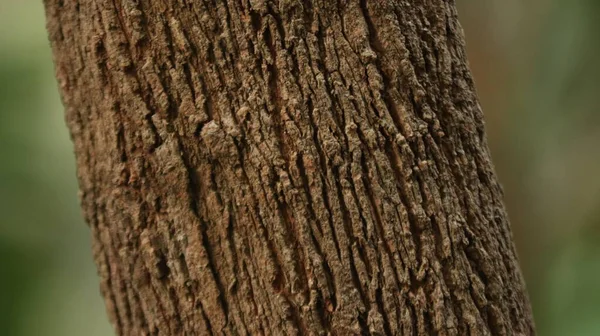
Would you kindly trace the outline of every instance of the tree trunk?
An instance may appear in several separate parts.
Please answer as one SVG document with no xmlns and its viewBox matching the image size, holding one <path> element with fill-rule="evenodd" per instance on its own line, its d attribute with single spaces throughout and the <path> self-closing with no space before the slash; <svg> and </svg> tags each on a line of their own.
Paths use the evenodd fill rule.
<svg viewBox="0 0 600 336">
<path fill-rule="evenodd" d="M 45 0 L 46 11 L 57 76 L 76 153 L 82 206 L 93 236 L 93 249 L 109 317 L 118 335 L 363 335 L 534 335 L 533 321 L 499 187 L 486 142 L 483 118 L 465 56 L 464 40 L 453 0 L 406 1 L 190 0 L 99 0 L 93 1 Z"/>
</svg>

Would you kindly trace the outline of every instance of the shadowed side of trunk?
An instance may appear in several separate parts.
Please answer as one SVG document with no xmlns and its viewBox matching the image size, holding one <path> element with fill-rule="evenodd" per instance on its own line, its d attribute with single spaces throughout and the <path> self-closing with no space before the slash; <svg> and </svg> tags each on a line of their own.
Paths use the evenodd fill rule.
<svg viewBox="0 0 600 336">
<path fill-rule="evenodd" d="M 109 316 L 119 335 L 291 334 L 472 335 L 534 335 L 533 323 L 502 198 L 486 144 L 483 119 L 465 56 L 464 41 L 453 1 L 235 1 L 115 0 L 75 1 L 45 0 L 45 4 L 57 75 L 76 152 L 82 206 L 93 235 L 94 255 Z"/>
</svg>

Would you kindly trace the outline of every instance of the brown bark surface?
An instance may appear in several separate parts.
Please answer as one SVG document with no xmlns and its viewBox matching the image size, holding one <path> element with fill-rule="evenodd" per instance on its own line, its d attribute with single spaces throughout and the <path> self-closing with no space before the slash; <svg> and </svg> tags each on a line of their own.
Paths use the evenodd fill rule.
<svg viewBox="0 0 600 336">
<path fill-rule="evenodd" d="M 463 35 L 453 0 L 406 1 L 190 0 L 45 0 L 48 28 L 67 120 L 75 146 L 83 211 L 93 236 L 93 250 L 110 319 L 118 335 L 363 335 L 534 335 L 533 322 L 499 186 L 486 143 L 483 116 L 466 59 Z"/>
</svg>

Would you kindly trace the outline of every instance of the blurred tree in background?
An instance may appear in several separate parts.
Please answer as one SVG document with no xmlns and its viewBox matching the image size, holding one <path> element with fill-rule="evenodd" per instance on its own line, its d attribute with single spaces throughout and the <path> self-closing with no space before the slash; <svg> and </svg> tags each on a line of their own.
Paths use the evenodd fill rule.
<svg viewBox="0 0 600 336">
<path fill-rule="evenodd" d="M 600 120 L 598 88 L 600 49 L 597 38 L 600 26 L 600 3 L 596 0 L 458 0 L 461 18 L 467 37 L 469 57 L 486 117 L 488 134 L 497 170 L 504 185 L 507 204 L 540 335 L 600 335 L 600 292 L 596 288 L 600 280 L 600 176 Z M 53 74 L 50 50 L 47 42 L 42 1 L 0 0 L 0 321 L 3 335 L 109 335 L 113 333 L 106 319 L 89 246 L 89 233 L 81 218 L 78 205 L 73 155 Z"/>
</svg>

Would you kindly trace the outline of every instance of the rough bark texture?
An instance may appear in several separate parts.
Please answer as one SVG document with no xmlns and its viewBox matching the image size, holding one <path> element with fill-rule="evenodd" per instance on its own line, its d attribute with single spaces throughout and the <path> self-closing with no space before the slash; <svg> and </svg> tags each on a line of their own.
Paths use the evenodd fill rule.
<svg viewBox="0 0 600 336">
<path fill-rule="evenodd" d="M 110 319 L 119 335 L 329 335 L 533 335 L 533 323 L 502 198 L 486 143 L 483 118 L 465 56 L 464 41 L 453 0 L 406 1 L 344 0 L 333 1 L 189 0 L 45 0 L 49 33 L 55 58 L 56 72 L 76 153 L 82 205 L 93 236 L 93 250 Z"/>
</svg>

